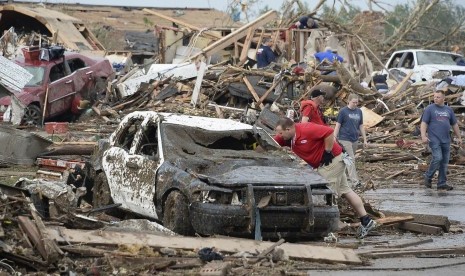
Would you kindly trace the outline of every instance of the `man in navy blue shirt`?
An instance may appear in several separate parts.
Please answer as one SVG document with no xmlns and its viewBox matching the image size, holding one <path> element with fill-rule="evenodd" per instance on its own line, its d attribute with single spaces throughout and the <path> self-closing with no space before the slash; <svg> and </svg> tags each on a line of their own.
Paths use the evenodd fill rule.
<svg viewBox="0 0 465 276">
<path fill-rule="evenodd" d="M 267 37 L 263 39 L 263 43 L 256 53 L 257 64 L 257 68 L 262 68 L 267 66 L 272 62 L 276 61 L 277 56 L 273 51 L 271 48 L 272 44 L 272 39 Z"/>
<path fill-rule="evenodd" d="M 329 61 L 328 62 L 332 63 L 333 62 L 336 60 L 340 61 L 338 62 L 343 62 L 344 60 L 343 58 L 332 51 L 331 47 L 327 46 L 324 52 L 318 52 L 314 54 L 314 56 L 320 63 L 324 61 L 325 59 Z"/>
<path fill-rule="evenodd" d="M 294 26 L 299 28 L 300 29 L 313 29 L 318 28 L 318 25 L 316 21 L 308 16 L 304 16 L 300 18 L 299 21 L 294 24 Z"/>
<path fill-rule="evenodd" d="M 422 121 L 420 126 L 422 141 L 430 146 L 432 153 L 432 159 L 429 168 L 425 174 L 424 185 L 428 188 L 432 188 L 432 179 L 436 171 L 439 171 L 438 179 L 437 190 L 452 190 L 454 187 L 447 185 L 447 168 L 450 156 L 450 146 L 451 140 L 450 133 L 451 125 L 458 142 L 460 146 L 462 143 L 462 139 L 455 115 L 452 109 L 444 104 L 445 98 L 444 91 L 439 90 L 434 93 L 434 104 L 430 104 L 425 110 L 422 116 Z"/>
</svg>

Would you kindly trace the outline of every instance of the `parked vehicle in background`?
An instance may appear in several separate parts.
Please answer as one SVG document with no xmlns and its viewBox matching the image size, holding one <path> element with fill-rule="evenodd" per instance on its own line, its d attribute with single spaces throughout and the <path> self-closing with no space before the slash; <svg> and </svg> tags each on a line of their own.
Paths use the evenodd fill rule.
<svg viewBox="0 0 465 276">
<path fill-rule="evenodd" d="M 131 113 L 125 117 L 108 140 L 99 141 L 99 147 L 92 159 L 93 175 L 88 178 L 93 181 L 93 206 L 97 207 L 120 203 L 123 210 L 160 221 L 168 228 L 180 234 L 189 235 L 196 233 L 207 235 L 215 234 L 257 237 L 257 233 L 269 238 L 288 237 L 321 237 L 336 229 L 339 219 L 339 213 L 333 191 L 328 188 L 328 182 L 317 173 L 300 163 L 297 157 L 287 154 L 264 130 L 231 120 L 171 114 L 165 114 L 147 111 Z"/>
<path fill-rule="evenodd" d="M 47 55 L 43 55 L 48 52 L 48 48 L 42 49 L 35 47 L 23 49 L 24 57 L 17 58 L 13 61 L 31 73 L 33 77 L 19 93 L 13 93 L 19 103 L 20 110 L 12 110 L 11 97 L 7 96 L 0 98 L 0 112 L 6 112 L 8 111 L 21 113 L 21 124 L 30 125 L 41 125 L 43 113 L 45 108 L 45 120 L 69 112 L 75 114 L 79 114 L 79 107 L 81 100 L 94 101 L 98 92 L 104 90 L 107 80 L 113 76 L 113 70 L 111 65 L 108 60 L 101 58 L 91 58 L 78 53 L 65 52 L 53 57 L 52 51 Z"/>
<path fill-rule="evenodd" d="M 457 64 L 465 64 L 464 57 L 458 54 L 453 53 L 429 50 L 420 50 L 410 49 L 408 50 L 396 51 L 390 57 L 385 66 L 389 71 L 389 72 L 401 79 L 404 75 L 405 77 L 409 72 L 413 72 L 411 79 L 417 82 L 435 79 L 443 79 L 447 77 L 461 75 L 465 74 L 465 66 L 459 65 Z M 383 74 L 387 73 L 384 69 Z"/>
</svg>

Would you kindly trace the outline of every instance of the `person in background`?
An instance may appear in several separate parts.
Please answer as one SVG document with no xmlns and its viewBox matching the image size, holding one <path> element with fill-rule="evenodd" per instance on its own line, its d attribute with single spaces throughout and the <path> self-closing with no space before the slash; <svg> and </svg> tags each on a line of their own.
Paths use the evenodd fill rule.
<svg viewBox="0 0 465 276">
<path fill-rule="evenodd" d="M 344 62 L 344 59 L 336 53 L 334 52 L 333 51 L 331 47 L 327 46 L 323 52 L 318 52 L 314 54 L 314 56 L 320 63 L 326 60 L 331 63 L 332 63 L 336 60 L 338 60 L 340 62 Z"/>
<path fill-rule="evenodd" d="M 257 68 L 262 68 L 267 66 L 272 62 L 276 61 L 277 57 L 277 56 L 273 51 L 271 47 L 272 46 L 272 42 L 271 38 L 267 37 L 263 39 L 263 42 L 261 46 L 258 50 L 256 54 L 257 64 Z"/>
<path fill-rule="evenodd" d="M 326 125 L 325 119 L 322 112 L 321 107 L 325 100 L 324 96 L 325 94 L 323 91 L 316 89 L 311 92 L 310 100 L 305 100 L 301 102 L 301 110 L 300 108 L 301 116 L 301 123 L 312 122 L 321 125 Z"/>
<path fill-rule="evenodd" d="M 358 147 L 359 136 L 362 135 L 365 148 L 367 145 L 367 139 L 365 130 L 363 124 L 363 115 L 361 109 L 357 107 L 359 100 L 358 94 L 350 94 L 348 98 L 348 105 L 339 111 L 336 124 L 334 131 L 334 136 L 338 139 L 339 143 L 343 146 L 347 153 L 352 159 L 351 164 L 347 166 L 349 179 L 352 181 L 352 187 L 360 187 L 361 185 L 356 169 L 355 162 L 355 153 Z"/>
<path fill-rule="evenodd" d="M 434 103 L 426 107 L 421 118 L 420 130 L 423 143 L 428 144 L 432 152 L 432 159 L 429 167 L 424 176 L 424 184 L 426 188 L 432 188 L 432 179 L 436 172 L 439 171 L 438 179 L 437 190 L 444 190 L 448 191 L 453 189 L 453 187 L 447 184 L 447 169 L 449 161 L 451 141 L 450 132 L 451 126 L 456 136 L 458 144 L 461 145 L 462 141 L 460 130 L 454 112 L 450 107 L 445 105 L 445 95 L 443 90 L 437 90 L 434 94 Z"/>
<path fill-rule="evenodd" d="M 377 223 L 368 216 L 361 199 L 348 185 L 347 179 L 345 171 L 346 167 L 342 157 L 342 147 L 335 141 L 332 127 L 316 124 L 311 122 L 307 123 L 294 123 L 291 119 L 284 117 L 279 120 L 276 129 L 277 134 L 274 138 L 279 145 L 290 147 L 293 152 L 321 175 L 328 180 L 330 188 L 339 196 L 345 198 L 355 211 L 360 219 L 361 224 L 357 231 L 357 237 L 360 239 L 364 238 L 369 232 L 377 226 Z"/>
<path fill-rule="evenodd" d="M 314 29 L 318 28 L 318 25 L 316 21 L 309 16 L 302 16 L 297 22 L 293 24 L 290 28 L 309 29 Z"/>
</svg>

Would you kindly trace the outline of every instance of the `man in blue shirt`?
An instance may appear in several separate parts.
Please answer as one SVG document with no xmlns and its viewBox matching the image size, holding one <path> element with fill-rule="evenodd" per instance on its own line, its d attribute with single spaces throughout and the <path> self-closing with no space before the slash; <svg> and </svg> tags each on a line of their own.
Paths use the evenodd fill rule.
<svg viewBox="0 0 465 276">
<path fill-rule="evenodd" d="M 332 63 L 336 60 L 340 61 L 338 62 L 343 62 L 344 60 L 343 58 L 332 51 L 331 47 L 327 46 L 324 52 L 318 52 L 314 54 L 314 56 L 320 63 L 324 61 L 325 59 L 329 61 L 328 62 Z"/>
<path fill-rule="evenodd" d="M 346 151 L 348 155 L 352 158 L 353 162 L 347 167 L 349 179 L 351 180 L 353 189 L 361 185 L 356 169 L 355 162 L 355 153 L 358 147 L 358 142 L 360 134 L 362 134 L 364 145 L 365 147 L 367 144 L 367 139 L 365 130 L 363 124 L 363 115 L 361 110 L 357 106 L 359 102 L 359 97 L 355 94 L 350 94 L 348 100 L 348 105 L 339 111 L 336 124 L 334 131 L 334 135 L 342 145 Z"/>
<path fill-rule="evenodd" d="M 262 68 L 267 66 L 272 62 L 276 61 L 277 56 L 273 51 L 271 48 L 272 44 L 272 39 L 267 37 L 263 39 L 263 43 L 256 53 L 257 64 L 257 68 Z"/>
<path fill-rule="evenodd" d="M 429 168 L 425 174 L 424 185 L 428 188 L 432 188 L 432 179 L 436 171 L 439 171 L 438 179 L 437 190 L 451 190 L 454 188 L 446 183 L 447 179 L 447 168 L 450 156 L 450 145 L 451 141 L 450 134 L 451 125 L 458 142 L 460 146 L 462 143 L 462 139 L 455 115 L 452 109 L 444 104 L 445 98 L 444 91 L 439 90 L 434 93 L 434 104 L 429 105 L 425 110 L 422 116 L 422 121 L 420 126 L 422 141 L 430 146 L 432 153 L 432 159 Z"/>
</svg>

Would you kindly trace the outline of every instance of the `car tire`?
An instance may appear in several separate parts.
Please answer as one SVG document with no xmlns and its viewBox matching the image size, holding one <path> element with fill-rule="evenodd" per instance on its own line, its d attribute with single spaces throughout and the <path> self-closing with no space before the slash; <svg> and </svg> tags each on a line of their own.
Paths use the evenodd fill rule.
<svg viewBox="0 0 465 276">
<path fill-rule="evenodd" d="M 186 197 L 179 191 L 176 190 L 169 193 L 164 205 L 163 223 L 165 227 L 179 234 L 184 235 L 191 235 L 194 233 L 191 222 L 190 223 L 188 201 Z"/>
<path fill-rule="evenodd" d="M 113 204 L 113 199 L 112 201 L 110 189 L 107 178 L 103 172 L 99 172 L 101 173 L 98 173 L 94 180 L 93 193 L 93 198 L 92 202 L 94 208 L 108 205 Z"/>
<path fill-rule="evenodd" d="M 42 124 L 42 112 L 39 106 L 32 104 L 25 108 L 25 112 L 22 119 L 22 125 L 33 126 L 38 126 Z"/>
</svg>

